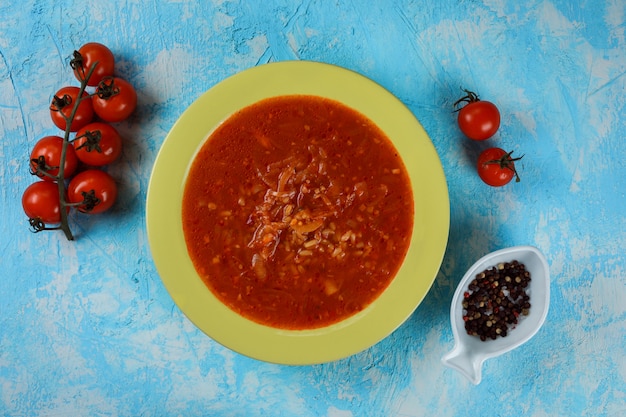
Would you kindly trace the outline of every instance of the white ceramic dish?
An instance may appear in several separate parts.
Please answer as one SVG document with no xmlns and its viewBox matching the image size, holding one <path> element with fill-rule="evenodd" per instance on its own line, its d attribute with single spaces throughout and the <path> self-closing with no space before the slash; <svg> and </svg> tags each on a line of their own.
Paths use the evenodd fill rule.
<svg viewBox="0 0 626 417">
<path fill-rule="evenodd" d="M 476 385 L 481 381 L 482 364 L 487 359 L 495 357 L 512 350 L 526 342 L 536 334 L 545 321 L 549 309 L 550 291 L 550 274 L 548 265 L 544 255 L 537 248 L 530 246 L 517 246 L 496 251 L 486 255 L 477 261 L 466 273 L 456 289 L 451 306 L 451 322 L 455 343 L 454 348 L 442 358 L 443 364 L 458 371 Z M 507 337 L 500 337 L 494 340 L 481 341 L 479 337 L 468 335 L 464 328 L 462 298 L 469 284 L 479 272 L 503 262 L 510 262 L 514 260 L 523 263 L 531 275 L 531 281 L 526 291 L 530 298 L 531 307 L 529 315 L 522 318 L 515 328 L 510 331 Z"/>
</svg>

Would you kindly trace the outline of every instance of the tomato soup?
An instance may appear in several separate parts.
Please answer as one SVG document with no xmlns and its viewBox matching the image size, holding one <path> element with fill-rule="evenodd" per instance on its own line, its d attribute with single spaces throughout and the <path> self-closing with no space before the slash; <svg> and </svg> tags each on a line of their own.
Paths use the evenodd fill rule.
<svg viewBox="0 0 626 417">
<path fill-rule="evenodd" d="M 413 224 L 413 197 L 408 174 L 395 146 L 369 118 L 338 102 L 316 96 L 294 95 L 265 99 L 241 110 L 229 117 L 213 132 L 194 158 L 187 177 L 182 205 L 183 228 L 189 254 L 198 273 L 215 296 L 238 314 L 263 325 L 285 329 L 313 329 L 336 323 L 366 308 L 386 289 L 399 269 L 408 250 Z"/>
</svg>

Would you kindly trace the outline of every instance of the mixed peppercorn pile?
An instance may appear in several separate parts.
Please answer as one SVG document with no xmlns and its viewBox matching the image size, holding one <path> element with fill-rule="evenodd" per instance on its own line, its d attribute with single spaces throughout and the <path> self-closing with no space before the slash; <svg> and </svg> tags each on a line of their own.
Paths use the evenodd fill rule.
<svg viewBox="0 0 626 417">
<path fill-rule="evenodd" d="M 502 263 L 484 270 L 473 279 L 464 293 L 462 304 L 463 308 L 463 319 L 465 323 L 465 328 L 468 334 L 479 337 L 483 342 L 489 339 L 494 340 L 498 337 L 506 337 L 509 331 L 517 325 L 520 315 L 524 316 L 529 314 L 530 305 L 530 296 L 525 292 L 531 280 L 530 272 L 526 270 L 525 265 L 514 259 L 512 262 Z"/>
</svg>

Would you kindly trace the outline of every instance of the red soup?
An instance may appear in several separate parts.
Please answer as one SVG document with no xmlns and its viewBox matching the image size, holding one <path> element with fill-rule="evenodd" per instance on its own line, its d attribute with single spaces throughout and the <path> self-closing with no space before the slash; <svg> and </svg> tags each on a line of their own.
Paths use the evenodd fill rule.
<svg viewBox="0 0 626 417">
<path fill-rule="evenodd" d="M 282 329 L 313 329 L 336 323 L 364 309 L 381 294 L 394 278 L 408 250 L 413 223 L 413 200 L 409 177 L 399 154 L 385 134 L 368 118 L 338 102 L 322 97 L 295 95 L 265 99 L 235 113 L 214 131 L 195 157 L 186 181 L 182 210 L 184 233 L 190 257 L 198 273 L 218 299 L 240 315 L 258 323 Z"/>
</svg>

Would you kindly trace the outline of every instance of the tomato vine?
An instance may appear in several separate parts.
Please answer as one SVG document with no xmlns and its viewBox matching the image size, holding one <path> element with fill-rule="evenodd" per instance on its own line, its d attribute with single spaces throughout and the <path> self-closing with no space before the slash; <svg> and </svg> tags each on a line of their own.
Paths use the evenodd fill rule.
<svg viewBox="0 0 626 417">
<path fill-rule="evenodd" d="M 30 173 L 42 180 L 27 187 L 22 197 L 22 205 L 27 215 L 31 231 L 35 233 L 47 230 L 61 230 L 69 241 L 74 239 L 69 220 L 70 209 L 75 209 L 80 213 L 94 214 L 106 211 L 114 204 L 118 194 L 116 181 L 106 172 L 98 168 L 113 162 L 121 154 L 122 140 L 116 129 L 107 123 L 124 121 L 135 109 L 137 102 L 136 91 L 130 83 L 118 77 L 113 77 L 114 57 L 107 47 L 98 43 L 87 43 L 74 53 L 70 65 L 81 86 L 64 86 L 54 96 L 49 107 L 52 122 L 65 133 L 61 136 L 47 136 L 39 140 L 32 151 L 30 159 Z M 109 107 L 106 113 L 95 111 L 95 100 L 99 107 Z M 88 87 L 96 87 L 93 93 L 86 92 Z M 108 92 L 105 98 L 99 91 L 104 89 Z"/>
<path fill-rule="evenodd" d="M 61 151 L 60 164 L 58 169 L 58 173 L 56 177 L 58 188 L 60 207 L 60 224 L 58 228 L 63 231 L 68 240 L 75 240 L 69 224 L 67 207 L 74 205 L 68 202 L 66 198 L 65 171 L 65 162 L 67 153 L 67 149 L 70 144 L 71 127 L 79 106 L 82 100 L 91 99 L 91 95 L 83 97 L 83 94 L 93 73 L 97 67 L 98 62 L 95 62 L 89 69 L 88 73 L 80 82 L 78 99 L 74 101 L 72 110 L 69 117 L 60 112 L 66 123 L 63 139 L 63 145 Z M 36 232 L 43 230 L 54 230 L 55 228 L 44 227 L 44 229 L 39 229 L 35 228 Z M 32 218 L 30 220 L 31 228 L 33 225 Z M 52 105 L 57 105 L 55 99 Z"/>
</svg>

